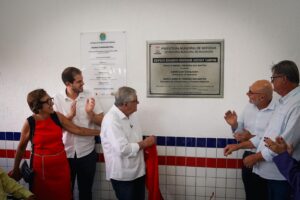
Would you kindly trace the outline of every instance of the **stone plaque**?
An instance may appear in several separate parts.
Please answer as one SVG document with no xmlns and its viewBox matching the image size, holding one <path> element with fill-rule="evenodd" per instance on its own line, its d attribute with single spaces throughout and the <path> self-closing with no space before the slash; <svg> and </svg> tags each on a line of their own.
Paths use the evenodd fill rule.
<svg viewBox="0 0 300 200">
<path fill-rule="evenodd" d="M 147 44 L 147 89 L 148 97 L 203 97 L 208 98 L 212 97 L 223 98 L 224 51 L 224 40 L 203 40 L 199 41 L 148 41 Z"/>
</svg>

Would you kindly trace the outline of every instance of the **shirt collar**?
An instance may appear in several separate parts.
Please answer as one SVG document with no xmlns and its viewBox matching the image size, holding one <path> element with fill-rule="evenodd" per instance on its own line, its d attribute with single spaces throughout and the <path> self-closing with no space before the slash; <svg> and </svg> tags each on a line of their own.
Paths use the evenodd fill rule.
<svg viewBox="0 0 300 200">
<path fill-rule="evenodd" d="M 67 96 L 66 88 L 62 94 L 66 102 L 67 101 L 74 101 L 72 99 Z M 85 92 L 83 91 L 84 92 L 80 92 L 78 96 L 75 100 L 79 100 L 85 98 L 86 96 Z"/>
<path fill-rule="evenodd" d="M 285 96 L 280 98 L 279 101 L 281 104 L 285 104 L 288 103 L 289 100 L 295 95 L 299 93 L 300 93 L 300 86 L 298 86 L 295 88 L 286 95 Z"/>
<path fill-rule="evenodd" d="M 113 105 L 112 108 L 116 113 L 118 116 L 119 117 L 122 119 L 128 119 L 128 118 L 117 106 Z"/>
<path fill-rule="evenodd" d="M 271 101 L 267 107 L 263 109 L 262 110 L 262 111 L 269 110 L 275 110 L 277 99 L 276 99 L 273 97 Z"/>
</svg>

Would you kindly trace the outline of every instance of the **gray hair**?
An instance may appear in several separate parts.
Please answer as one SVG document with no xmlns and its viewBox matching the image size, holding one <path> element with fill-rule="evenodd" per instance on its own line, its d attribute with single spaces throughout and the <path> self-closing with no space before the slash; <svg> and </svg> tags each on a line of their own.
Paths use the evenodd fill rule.
<svg viewBox="0 0 300 200">
<path fill-rule="evenodd" d="M 115 99 L 115 105 L 117 106 L 121 106 L 126 103 L 132 101 L 133 101 L 136 96 L 136 91 L 132 88 L 124 86 L 125 87 L 120 87 L 116 93 L 114 93 Z"/>
<path fill-rule="evenodd" d="M 298 85 L 299 83 L 299 73 L 297 65 L 292 61 L 288 60 L 284 60 L 280 62 L 272 67 L 272 72 L 278 74 L 282 74 L 286 76 L 289 81 Z"/>
</svg>

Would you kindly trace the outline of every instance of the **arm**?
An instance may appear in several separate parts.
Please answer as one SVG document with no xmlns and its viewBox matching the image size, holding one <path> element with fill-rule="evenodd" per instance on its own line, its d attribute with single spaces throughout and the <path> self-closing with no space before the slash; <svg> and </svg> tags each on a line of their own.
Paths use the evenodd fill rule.
<svg viewBox="0 0 300 200">
<path fill-rule="evenodd" d="M 21 136 L 20 140 L 16 153 L 13 170 L 10 172 L 10 176 L 16 180 L 20 180 L 21 178 L 21 176 L 19 166 L 22 159 L 26 150 L 27 145 L 30 138 L 30 129 L 28 121 L 26 120 L 21 131 Z"/>
<path fill-rule="evenodd" d="M 276 129 L 276 130 L 272 132 L 269 130 L 268 134 L 264 135 L 266 136 L 273 139 L 277 137 L 278 136 L 282 137 L 289 145 L 296 147 L 297 143 L 300 139 L 300 134 L 298 134 L 300 129 L 300 116 L 299 118 L 300 110 L 300 106 L 296 105 L 298 106 L 290 108 L 287 112 L 284 120 L 287 120 L 286 124 L 283 120 L 279 121 L 278 120 L 273 122 L 274 124 L 270 123 L 269 128 L 271 124 L 271 126 L 280 127 Z M 275 156 L 278 154 L 271 150 L 267 147 L 263 147 L 261 151 L 263 158 L 267 161 L 272 161 Z M 276 117 L 278 116 L 276 115 L 281 115 L 281 113 L 276 113 L 276 112 L 272 115 Z M 276 124 L 281 123 L 278 125 Z"/>
<path fill-rule="evenodd" d="M 89 113 L 88 114 L 88 115 L 91 121 L 99 126 L 101 126 L 101 123 L 103 119 L 104 115 L 103 113 L 97 114 L 96 115 L 93 111 Z"/>
<path fill-rule="evenodd" d="M 123 124 L 122 121 L 109 115 L 103 122 L 102 125 L 101 131 L 102 131 L 101 135 L 101 139 L 103 143 L 104 147 L 107 143 L 111 147 L 116 154 L 117 155 L 123 157 L 133 157 L 137 156 L 139 151 L 145 148 L 154 144 L 155 142 L 155 137 L 153 136 L 147 137 L 146 139 L 142 140 L 138 124 L 134 124 L 132 131 L 133 132 L 123 132 L 127 129 L 123 126 L 128 124 Z M 130 141 L 128 137 L 126 135 L 129 134 L 138 134 L 141 139 L 141 141 Z"/>
<path fill-rule="evenodd" d="M 65 117 L 71 121 L 76 115 L 76 111 L 77 102 L 76 100 L 72 100 L 68 99 L 68 103 L 70 101 L 72 101 L 69 107 L 64 108 L 64 106 L 63 102 L 67 100 L 65 100 L 65 95 L 60 94 L 56 94 L 54 98 L 54 103 L 53 107 L 56 112 L 59 112 L 65 115 Z M 69 106 L 69 103 L 68 104 Z"/>
<path fill-rule="evenodd" d="M 98 125 L 99 126 L 101 126 L 101 122 L 102 122 L 104 116 L 103 113 L 99 113 L 97 114 L 94 112 L 95 104 L 96 103 L 94 98 L 89 98 L 91 99 L 87 99 L 85 107 L 85 111 L 86 111 L 90 119 L 90 121 Z"/>
<path fill-rule="evenodd" d="M 231 153 L 240 149 L 243 149 L 254 148 L 254 146 L 250 141 L 246 141 L 241 143 L 235 144 L 231 144 L 227 145 L 224 149 L 224 156 L 227 156 L 231 154 Z"/>
<path fill-rule="evenodd" d="M 140 148 L 140 149 L 144 149 L 153 145 L 157 142 L 154 141 L 156 141 L 156 137 L 152 135 L 153 136 L 150 136 L 139 142 L 138 143 L 138 144 Z"/>
<path fill-rule="evenodd" d="M 300 164 L 287 153 L 289 152 L 284 152 L 280 154 L 273 158 L 273 160 L 281 174 L 285 177 L 292 187 L 294 191 L 299 191 L 300 189 Z"/>
<path fill-rule="evenodd" d="M 72 120 L 76 115 L 76 105 L 77 101 L 73 101 L 71 104 L 70 111 L 66 116 L 66 118 L 70 120 L 71 122 Z"/>
<path fill-rule="evenodd" d="M 139 145 L 135 142 L 132 143 L 127 140 L 129 139 L 125 136 L 123 128 L 121 123 L 112 117 L 111 119 L 105 121 L 102 125 L 101 132 L 102 130 L 101 137 L 101 141 L 103 141 L 103 145 L 105 145 L 106 141 L 111 144 L 112 149 L 113 147 L 113 152 L 114 152 L 119 156 L 123 157 L 127 157 L 136 156 L 138 152 L 140 149 Z"/>
<path fill-rule="evenodd" d="M 261 153 L 262 152 L 257 152 L 257 153 L 250 155 L 244 158 L 243 162 L 245 166 L 249 168 L 253 167 L 256 163 L 263 161 L 264 161 L 264 159 Z"/>
<path fill-rule="evenodd" d="M 100 134 L 100 130 L 86 128 L 77 126 L 74 124 L 68 119 L 65 116 L 58 112 L 56 112 L 61 123 L 64 129 L 65 129 L 69 132 L 77 135 L 86 136 L 99 136 Z"/>
<path fill-rule="evenodd" d="M 11 178 L 1 169 L 0 172 L 1 181 L 3 188 L 6 193 L 11 193 L 14 197 L 19 198 L 24 198 L 27 200 L 31 200 L 35 199 L 33 194 L 27 189 L 25 188 L 17 182 Z"/>
<path fill-rule="evenodd" d="M 226 122 L 230 125 L 233 132 L 237 129 L 238 125 L 237 119 L 237 115 L 235 111 L 232 111 L 228 110 L 225 114 L 224 118 Z"/>
<path fill-rule="evenodd" d="M 254 137 L 255 136 L 251 134 L 248 130 L 244 129 L 243 130 L 243 131 L 238 132 L 234 133 L 234 137 L 237 141 L 242 142 L 250 140 L 253 136 Z"/>
</svg>

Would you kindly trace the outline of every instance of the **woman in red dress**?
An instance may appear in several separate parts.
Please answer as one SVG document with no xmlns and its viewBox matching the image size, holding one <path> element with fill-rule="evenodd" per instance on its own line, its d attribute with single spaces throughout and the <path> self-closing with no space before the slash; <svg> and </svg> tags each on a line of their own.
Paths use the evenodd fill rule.
<svg viewBox="0 0 300 200">
<path fill-rule="evenodd" d="M 33 117 L 34 125 L 32 142 L 33 144 L 33 152 L 32 156 L 33 162 L 34 179 L 31 188 L 32 191 L 38 200 L 72 200 L 71 187 L 71 182 L 69 165 L 67 159 L 62 140 L 62 128 L 63 128 L 77 135 L 89 135 L 95 136 L 100 134 L 100 130 L 94 130 L 76 126 L 64 116 L 60 113 L 53 111 L 53 99 L 42 89 L 38 89 L 29 93 L 27 97 L 27 101 L 30 108 L 34 113 L 31 118 Z M 21 161 L 24 155 L 28 142 L 30 139 L 30 128 L 32 128 L 32 124 L 29 124 L 29 117 L 25 122 L 21 132 L 21 138 L 17 150 L 13 169 L 10 175 L 18 181 L 21 177 L 19 167 Z"/>
</svg>

